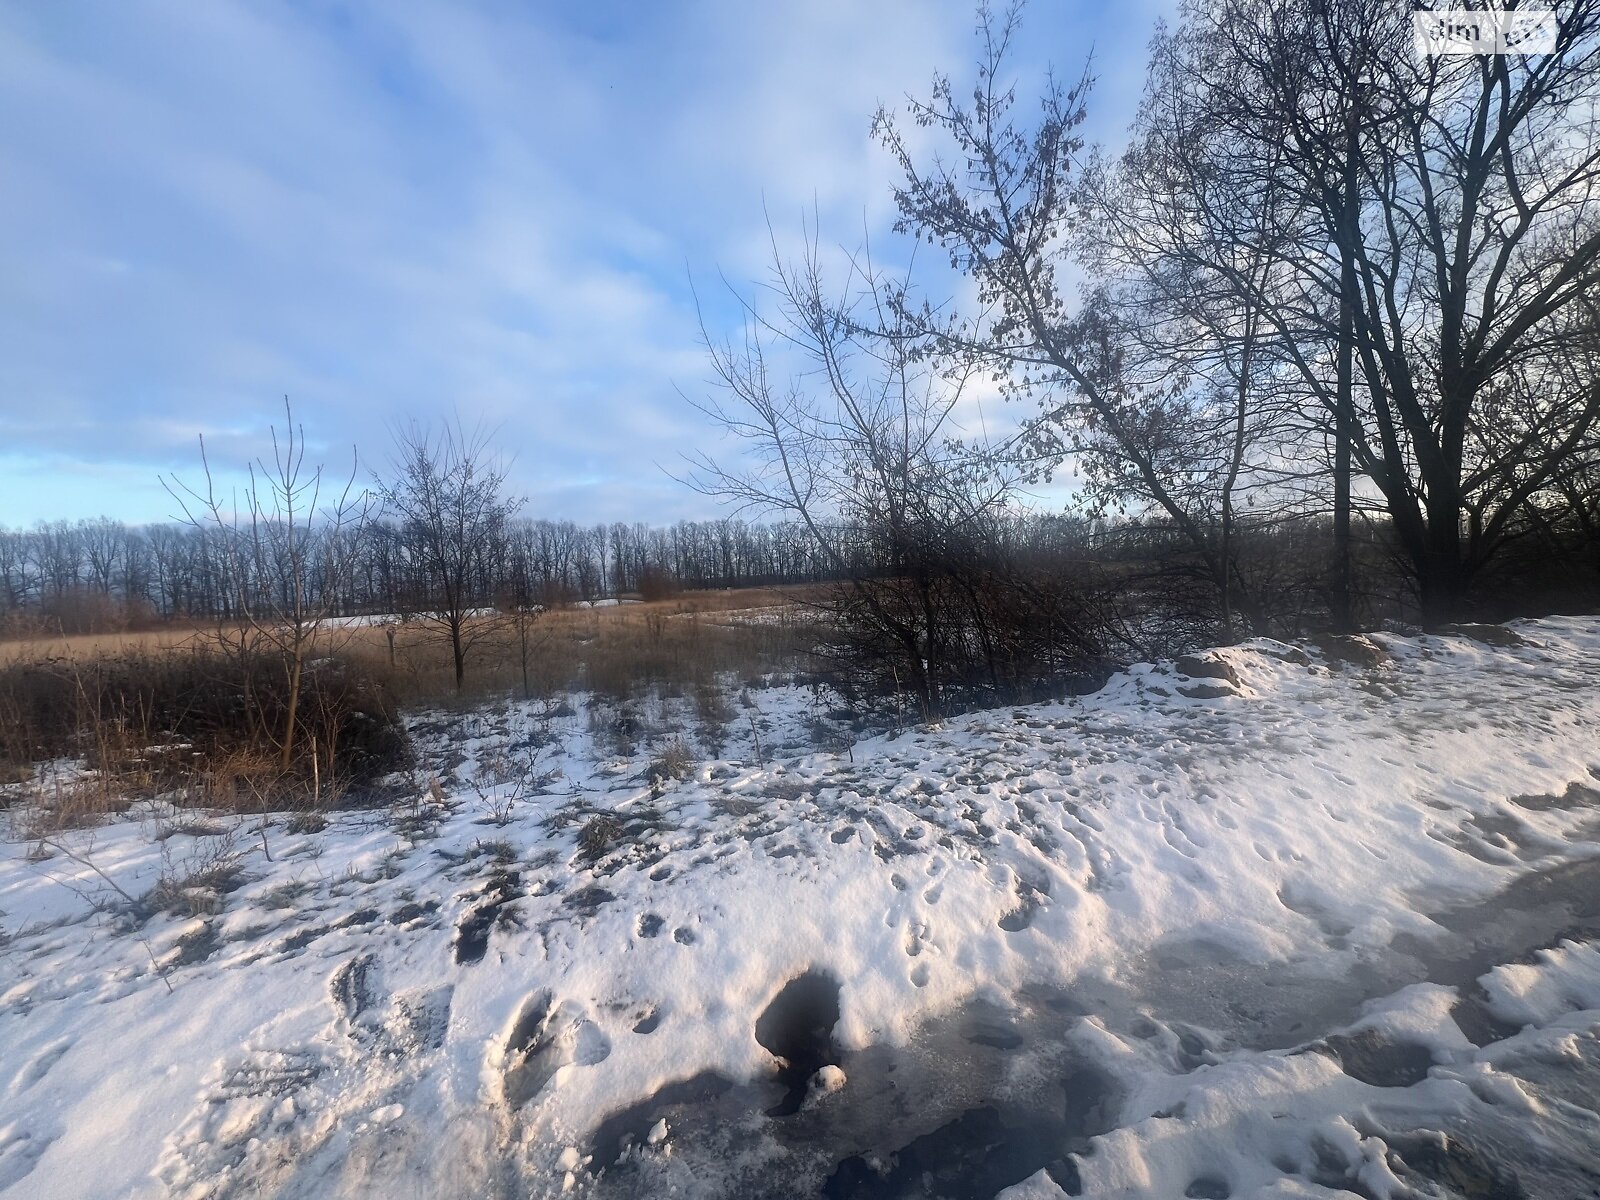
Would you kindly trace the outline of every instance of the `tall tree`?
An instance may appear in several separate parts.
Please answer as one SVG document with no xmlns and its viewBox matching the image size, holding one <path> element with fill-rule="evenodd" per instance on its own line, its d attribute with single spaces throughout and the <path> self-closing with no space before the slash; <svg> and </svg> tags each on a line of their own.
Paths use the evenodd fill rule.
<svg viewBox="0 0 1600 1200">
<path fill-rule="evenodd" d="M 1590 333 L 1590 299 L 1600 279 L 1600 134 L 1592 118 L 1600 59 L 1600 0 L 1580 0 L 1562 9 L 1556 54 L 1417 59 L 1408 10 L 1374 0 L 1187 0 L 1146 104 L 1180 103 L 1205 141 L 1190 154 L 1233 175 L 1227 187 L 1245 195 L 1276 181 L 1255 265 L 1212 254 L 1209 267 L 1306 396 L 1305 426 L 1331 435 L 1336 518 L 1347 519 L 1346 480 L 1357 474 L 1381 501 L 1416 582 L 1424 620 L 1436 625 L 1460 614 L 1473 578 L 1516 531 L 1528 501 L 1593 439 L 1600 397 L 1592 385 L 1549 395 L 1536 437 L 1509 446 L 1514 461 L 1491 464 L 1486 401 L 1535 363 L 1552 379 Z M 1230 571 L 1184 493 L 1187 471 L 1170 393 L 1130 385 L 1122 333 L 1065 296 L 1082 233 L 1104 217 L 1080 183 L 1085 84 L 1047 84 L 1036 120 L 1015 119 L 1015 90 L 1001 82 L 1006 53 L 1018 27 L 1015 9 L 998 18 L 983 11 L 978 81 L 969 101 L 940 76 L 929 100 L 911 102 L 911 119 L 942 134 L 955 154 L 929 160 L 882 111 L 875 129 L 902 166 L 901 228 L 940 244 L 977 285 L 978 312 L 948 320 L 924 309 L 923 322 L 948 353 L 1003 371 L 1013 389 L 1047 396 L 1038 446 L 1047 460 L 1095 441 L 1114 451 L 1127 487 L 1171 521 L 1222 582 Z M 1331 602 L 1341 605 L 1337 570 Z"/>
<path fill-rule="evenodd" d="M 1309 216 L 1321 232 L 1283 255 L 1292 292 L 1263 293 L 1263 310 L 1306 383 L 1334 419 L 1339 450 L 1378 493 L 1414 576 L 1425 621 L 1433 625 L 1459 617 L 1474 579 L 1514 535 L 1526 505 L 1594 435 L 1600 399 L 1593 385 L 1549 392 L 1536 436 L 1508 446 L 1496 436 L 1490 410 L 1515 376 L 1531 369 L 1553 381 L 1593 335 L 1593 291 L 1600 282 L 1600 134 L 1592 115 L 1600 85 L 1600 4 L 1585 0 L 1561 7 L 1555 53 L 1419 57 L 1413 48 L 1410 11 L 1373 0 L 1228 0 L 1220 5 L 1185 4 L 1178 35 L 1190 50 L 1182 78 L 1195 104 L 1225 115 L 1217 134 L 1257 161 L 1279 153 L 1277 176 L 1298 222 Z M 1489 486 L 1510 476 L 1514 487 Z"/>
</svg>

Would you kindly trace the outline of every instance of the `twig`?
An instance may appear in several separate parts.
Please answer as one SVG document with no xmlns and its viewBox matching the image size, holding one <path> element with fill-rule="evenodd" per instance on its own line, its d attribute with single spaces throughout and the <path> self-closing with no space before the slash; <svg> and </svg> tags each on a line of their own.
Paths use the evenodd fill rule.
<svg viewBox="0 0 1600 1200">
<path fill-rule="evenodd" d="M 131 908 L 138 910 L 139 902 L 91 860 L 52 838 L 40 837 L 39 845 L 52 849 L 91 871 L 128 903 Z M 150 943 L 141 930 L 135 928 L 134 935 L 144 947 L 169 994 L 173 994 L 174 990 L 166 969 L 158 959 Z"/>
</svg>

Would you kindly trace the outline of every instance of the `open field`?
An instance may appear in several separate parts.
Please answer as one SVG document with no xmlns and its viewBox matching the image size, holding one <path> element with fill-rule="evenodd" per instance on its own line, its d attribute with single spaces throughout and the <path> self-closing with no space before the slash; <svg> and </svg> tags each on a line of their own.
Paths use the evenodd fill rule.
<svg viewBox="0 0 1600 1200">
<path fill-rule="evenodd" d="M 753 677 L 779 670 L 794 671 L 814 638 L 813 618 L 799 601 L 815 589 L 760 589 L 689 592 L 650 602 L 629 599 L 600 607 L 571 606 L 540 613 L 527 622 L 527 692 L 544 696 L 578 686 L 621 696 L 639 686 L 691 687 L 712 675 L 731 672 Z M 379 616 L 329 620 L 318 634 L 312 652 L 351 658 L 378 677 L 405 703 L 467 701 L 496 691 L 524 689 L 522 641 L 515 623 L 495 616 L 469 620 L 466 633 L 473 642 L 463 696 L 456 696 L 448 646 L 439 626 L 423 618 L 398 619 Z M 223 638 L 237 639 L 241 627 L 182 621 L 144 630 L 0 641 L 0 667 L 21 663 L 79 663 L 106 657 L 206 650 Z"/>
<path fill-rule="evenodd" d="M 576 605 L 552 610 L 539 616 L 540 625 L 587 635 L 602 627 L 647 625 L 652 617 L 787 609 L 817 589 L 802 587 L 686 591 L 669 598 L 647 602 L 630 597 L 617 604 L 594 607 Z M 216 623 L 178 619 L 152 627 L 134 630 L 64 636 L 52 634 L 0 639 L 0 663 L 65 656 L 79 656 L 185 647 L 214 635 Z M 350 638 L 350 646 L 364 652 L 387 651 L 386 624 L 398 624 L 397 645 L 414 651 L 431 641 L 420 619 L 405 621 L 379 614 L 360 618 L 336 618 L 328 622 L 331 631 Z M 358 619 L 362 624 L 349 628 L 341 627 Z"/>
<path fill-rule="evenodd" d="M 763 737 L 738 701 L 752 690 L 792 687 L 803 678 L 818 631 L 790 593 L 764 590 L 683 594 L 666 600 L 559 609 L 523 622 L 485 615 L 468 623 L 472 645 L 464 687 L 457 689 L 448 642 L 429 622 L 330 621 L 304 655 L 313 668 L 305 678 L 293 756 L 280 762 L 281 732 L 289 722 L 282 660 L 269 648 L 241 659 L 236 630 L 174 625 L 161 630 L 8 643 L 0 656 L 0 800 L 36 793 L 35 826 L 73 825 L 124 809 L 132 796 L 183 795 L 183 803 L 284 810 L 373 803 L 404 783 L 393 775 L 411 760 L 404 726 L 421 712 L 470 712 L 515 701 L 586 710 L 602 757 L 620 745 L 700 757 L 720 755 L 729 737 Z"/>
</svg>

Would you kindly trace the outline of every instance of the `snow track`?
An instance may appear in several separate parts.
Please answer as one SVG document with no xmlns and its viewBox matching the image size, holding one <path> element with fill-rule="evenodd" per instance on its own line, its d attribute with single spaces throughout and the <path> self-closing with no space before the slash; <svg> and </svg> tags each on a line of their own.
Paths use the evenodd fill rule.
<svg viewBox="0 0 1600 1200">
<path fill-rule="evenodd" d="M 1581 1147 L 1600 1145 L 1600 971 L 1595 966 L 1600 816 L 1600 621 L 1554 619 L 1515 625 L 1526 645 L 1496 648 L 1460 637 L 1373 636 L 1391 661 L 1363 668 L 1269 641 L 1213 652 L 1240 680 L 1182 678 L 1171 664 L 1137 665 L 1080 701 L 989 712 L 778 764 L 713 763 L 666 789 L 578 772 L 495 826 L 475 791 L 457 786 L 433 812 L 342 814 L 322 834 L 273 833 L 273 863 L 243 840 L 245 880 L 216 911 L 185 919 L 123 912 L 79 864 L 8 843 L 0 860 L 0 1197 L 639 1195 L 934 1195 L 1257 1196 L 1480 1194 L 1591 1195 Z M 155 883 L 163 854 L 145 822 L 130 817 L 72 843 L 135 896 Z M 776 1053 L 757 1032 L 786 985 L 805 977 L 838 995 L 826 1029 Z M 621 832 L 596 858 L 580 846 L 582 827 L 601 813 Z M 819 1053 L 843 1074 L 800 1079 Z"/>
</svg>

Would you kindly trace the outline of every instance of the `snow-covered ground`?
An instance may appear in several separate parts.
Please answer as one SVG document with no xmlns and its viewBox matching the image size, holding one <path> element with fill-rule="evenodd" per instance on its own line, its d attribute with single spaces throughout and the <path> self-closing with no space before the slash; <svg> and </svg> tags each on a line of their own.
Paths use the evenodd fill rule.
<svg viewBox="0 0 1600 1200">
<path fill-rule="evenodd" d="M 754 692 L 760 721 L 734 699 L 722 753 L 681 781 L 651 782 L 649 764 L 664 752 L 648 715 L 531 708 L 416 719 L 434 771 L 396 811 L 337 814 L 324 831 L 269 829 L 265 849 L 255 827 L 142 811 L 46 847 L 14 840 L 0 850 L 0 1196 L 953 1196 L 1060 1197 L 1594 1196 L 1600 1180 L 1600 620 L 1554 619 L 1514 625 L 1526 645 L 1377 634 L 1391 661 L 1367 667 L 1267 641 L 1217 652 L 1239 679 L 1181 678 L 1172 664 L 1138 665 L 1075 702 L 987 712 L 830 751 L 796 752 L 816 708 L 801 688 Z"/>
</svg>

